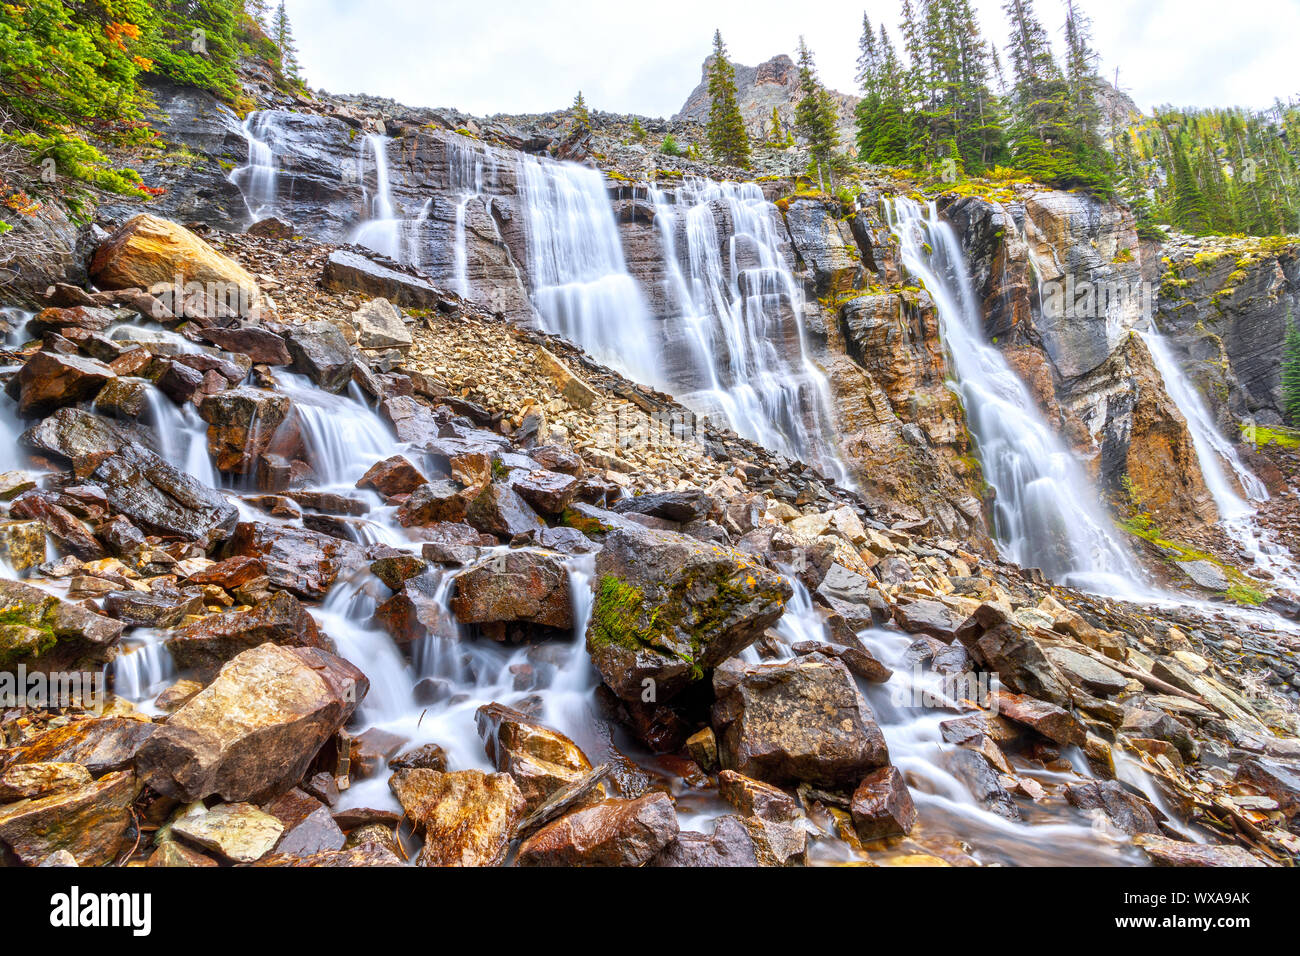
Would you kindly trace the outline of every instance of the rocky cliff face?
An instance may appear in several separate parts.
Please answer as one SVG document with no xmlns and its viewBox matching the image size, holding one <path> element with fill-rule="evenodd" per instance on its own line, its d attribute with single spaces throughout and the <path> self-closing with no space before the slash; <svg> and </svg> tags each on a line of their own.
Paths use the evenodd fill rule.
<svg viewBox="0 0 1300 956">
<path fill-rule="evenodd" d="M 757 138 L 764 133 L 770 138 L 781 138 L 794 131 L 794 107 L 802 97 L 799 88 L 797 67 L 789 55 L 781 54 L 755 67 L 733 63 L 737 93 L 737 101 L 750 135 Z M 708 75 L 713 59 L 710 55 L 701 67 L 701 82 L 691 93 L 675 119 L 707 122 L 711 101 L 708 92 Z M 830 90 L 838 115 L 841 142 L 853 142 L 856 137 L 854 110 L 860 98 Z M 782 120 L 782 128 L 774 134 L 770 127 L 774 107 Z"/>
</svg>

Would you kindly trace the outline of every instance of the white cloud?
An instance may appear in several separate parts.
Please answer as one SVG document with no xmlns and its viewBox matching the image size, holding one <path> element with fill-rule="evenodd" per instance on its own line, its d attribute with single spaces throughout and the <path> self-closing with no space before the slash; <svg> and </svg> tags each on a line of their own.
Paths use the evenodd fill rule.
<svg viewBox="0 0 1300 956">
<path fill-rule="evenodd" d="M 897 25 L 897 0 L 826 0 L 810 5 L 791 0 L 665 0 L 635 9 L 599 0 L 496 0 L 490 3 L 403 0 L 287 0 L 308 82 L 333 91 L 389 96 L 410 105 L 455 107 L 476 114 L 564 109 L 581 88 L 593 108 L 658 115 L 675 113 L 696 83 L 715 28 L 721 28 L 734 60 L 753 65 L 781 52 L 793 53 L 801 31 L 814 51 L 826 83 L 851 93 L 863 6 L 874 21 Z M 1120 83 L 1145 110 L 1157 104 L 1261 106 L 1300 93 L 1293 48 L 1300 31 L 1300 5 L 1294 0 L 1254 0 L 1229 4 L 1217 0 L 1084 0 L 1108 78 L 1120 67 Z M 1005 29 L 1000 0 L 974 0 L 986 33 L 1003 40 Z M 1059 39 L 1062 0 L 1035 0 L 1040 17 Z"/>
</svg>

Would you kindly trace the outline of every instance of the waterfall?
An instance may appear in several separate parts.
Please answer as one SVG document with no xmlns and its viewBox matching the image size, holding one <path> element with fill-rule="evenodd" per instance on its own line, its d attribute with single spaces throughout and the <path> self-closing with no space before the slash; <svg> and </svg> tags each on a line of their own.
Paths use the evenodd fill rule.
<svg viewBox="0 0 1300 956">
<path fill-rule="evenodd" d="M 275 215 L 278 183 L 278 168 L 273 150 L 266 140 L 268 129 L 272 122 L 271 114 L 267 112 L 256 112 L 249 115 L 242 125 L 242 131 L 248 147 L 247 163 L 231 172 L 229 180 L 239 188 L 248 211 L 250 223 Z"/>
<path fill-rule="evenodd" d="M 364 137 L 362 150 L 358 158 L 358 175 L 362 183 L 366 182 L 364 165 L 367 151 L 373 158 L 375 177 L 374 193 L 363 185 L 363 198 L 367 219 L 354 231 L 351 241 L 369 248 L 394 260 L 404 261 L 403 222 L 398 217 L 392 198 L 389 166 L 387 153 L 388 137 L 378 134 L 368 134 Z"/>
<path fill-rule="evenodd" d="M 995 493 L 995 530 L 1004 558 L 1025 567 L 1039 567 L 1048 577 L 1061 583 L 1124 596 L 1137 596 L 1141 572 L 1115 535 L 1081 466 L 1048 424 L 1028 390 L 997 349 L 984 339 L 982 317 L 960 245 L 953 229 L 939 218 L 933 202 L 926 210 L 909 198 L 897 197 L 887 210 L 907 270 L 921 279 L 936 305 L 957 393 L 961 397 L 985 478 Z"/>
<path fill-rule="evenodd" d="M 1141 333 L 1168 394 L 1185 418 L 1205 483 L 1215 502 L 1223 529 L 1259 567 L 1264 569 L 1279 583 L 1293 590 L 1300 589 L 1300 575 L 1284 548 L 1276 544 L 1266 529 L 1260 527 L 1253 503 L 1268 501 L 1269 492 L 1262 482 L 1243 462 L 1235 447 L 1220 433 L 1204 400 L 1187 376 L 1163 336 L 1152 322 L 1152 331 Z M 1237 483 L 1234 487 L 1229 471 Z"/>
<path fill-rule="evenodd" d="M 525 201 L 532 302 L 545 329 L 575 341 L 595 358 L 648 385 L 663 386 L 663 376 L 651 314 L 638 285 L 627 269 L 616 222 L 608 199 L 603 176 L 598 170 L 570 163 L 558 163 L 524 155 L 521 164 L 521 185 Z"/>
<path fill-rule="evenodd" d="M 689 368 L 701 386 L 678 397 L 703 414 L 719 414 L 732 430 L 777 452 L 809 462 L 846 487 L 852 482 L 836 449 L 829 381 L 809 357 L 804 335 L 802 291 L 789 270 L 777 235 L 778 212 L 755 183 L 720 183 L 692 177 L 672 194 L 655 188 L 651 193 L 672 298 L 679 304 L 685 354 L 672 364 L 677 375 Z M 719 236 L 718 223 L 730 228 Z"/>
<path fill-rule="evenodd" d="M 485 186 L 485 155 L 472 141 L 458 135 L 448 138 L 446 146 L 448 187 L 457 197 L 455 212 L 453 243 L 453 269 L 452 282 L 454 290 L 463 297 L 469 297 L 471 291 L 468 270 L 468 244 L 466 235 L 468 208 L 471 201 L 482 197 Z"/>
</svg>

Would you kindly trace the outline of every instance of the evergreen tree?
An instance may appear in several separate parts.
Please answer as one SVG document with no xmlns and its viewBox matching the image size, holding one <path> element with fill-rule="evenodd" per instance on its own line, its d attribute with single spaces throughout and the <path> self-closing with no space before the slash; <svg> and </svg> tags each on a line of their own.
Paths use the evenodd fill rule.
<svg viewBox="0 0 1300 956">
<path fill-rule="evenodd" d="M 813 55 L 802 37 L 799 38 L 798 63 L 801 98 L 796 106 L 795 117 L 796 129 L 808 144 L 811 164 L 830 169 L 834 151 L 838 144 L 838 115 L 833 101 L 829 93 L 819 80 Z"/>
<path fill-rule="evenodd" d="M 280 64 L 282 76 L 296 82 L 301 82 L 300 69 L 290 21 L 285 5 L 284 0 L 280 0 L 272 19 L 271 28 L 271 38 L 280 52 Z"/>
<path fill-rule="evenodd" d="M 570 111 L 576 123 L 580 129 L 589 130 L 591 125 L 590 113 L 583 94 L 580 90 L 576 96 L 571 107 Z"/>
<path fill-rule="evenodd" d="M 1290 315 L 1288 321 L 1282 361 L 1282 384 L 1284 409 L 1287 420 L 1294 426 L 1300 426 L 1300 331 Z"/>
<path fill-rule="evenodd" d="M 230 100 L 239 93 L 239 83 L 235 72 L 238 56 L 237 34 L 243 5 L 235 0 L 154 0 L 158 28 L 150 46 L 155 72 L 181 84 L 205 89 Z"/>
<path fill-rule="evenodd" d="M 734 67 L 728 61 L 725 46 L 719 30 L 715 30 L 713 41 L 713 53 L 708 75 L 708 87 L 711 103 L 707 128 L 707 136 L 710 149 L 721 161 L 734 166 L 745 167 L 749 166 L 750 148 L 749 139 L 737 101 Z"/>
</svg>

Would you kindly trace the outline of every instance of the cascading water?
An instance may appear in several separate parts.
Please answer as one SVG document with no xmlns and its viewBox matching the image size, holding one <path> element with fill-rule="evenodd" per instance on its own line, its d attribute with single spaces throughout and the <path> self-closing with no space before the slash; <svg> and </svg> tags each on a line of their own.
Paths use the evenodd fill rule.
<svg viewBox="0 0 1300 956">
<path fill-rule="evenodd" d="M 679 304 L 685 350 L 674 364 L 673 377 L 700 383 L 696 389 L 678 397 L 703 414 L 719 414 L 735 432 L 774 450 L 815 465 L 843 485 L 850 484 L 847 470 L 836 451 L 829 381 L 809 357 L 803 327 L 803 295 L 783 257 L 776 225 L 778 213 L 756 184 L 689 179 L 672 193 L 654 188 L 651 193 L 673 300 Z M 719 236 L 719 221 L 730 226 L 730 234 Z"/>
<path fill-rule="evenodd" d="M 448 184 L 450 190 L 457 195 L 454 221 L 452 282 L 454 290 L 463 297 L 469 297 L 471 290 L 468 265 L 467 219 L 471 201 L 481 201 L 486 184 L 486 158 L 480 147 L 462 136 L 453 136 L 447 140 L 446 148 Z"/>
<path fill-rule="evenodd" d="M 939 218 L 933 202 L 927 209 L 907 197 L 898 197 L 889 205 L 888 216 L 907 270 L 921 279 L 935 302 L 957 392 L 961 396 L 986 480 L 995 492 L 996 535 L 1005 558 L 1023 566 L 1040 568 L 1048 577 L 1061 583 L 1117 595 L 1137 597 L 1144 593 L 1137 584 L 1142 576 L 1130 554 L 1116 538 L 1079 463 L 1050 428 L 1028 390 L 997 349 L 984 340 L 981 317 L 959 241 L 950 226 Z"/>
<path fill-rule="evenodd" d="M 371 133 L 364 137 L 362 150 L 358 158 L 358 174 L 362 182 L 366 182 L 364 167 L 367 153 L 372 157 L 375 182 L 373 193 L 367 185 L 363 192 L 367 219 L 359 225 L 352 237 L 353 242 L 367 247 L 394 260 L 404 261 L 404 224 L 398 215 L 392 199 L 390 172 L 387 151 L 389 140 L 386 136 Z"/>
<path fill-rule="evenodd" d="M 665 376 L 651 314 L 639 287 L 628 269 L 602 174 L 593 168 L 524 156 L 520 168 L 526 212 L 532 302 L 545 328 L 577 343 L 596 358 L 647 384 L 662 386 Z"/>
<path fill-rule="evenodd" d="M 232 171 L 228 179 L 241 190 L 251 223 L 275 214 L 279 172 L 273 149 L 266 141 L 267 131 L 272 120 L 267 112 L 256 112 L 249 115 L 241 127 L 248 146 L 248 155 L 246 164 Z"/>
<path fill-rule="evenodd" d="M 1283 548 L 1274 543 L 1267 532 L 1258 525 L 1254 504 L 1269 500 L 1268 490 L 1243 462 L 1235 447 L 1220 433 L 1206 404 L 1179 364 L 1168 343 L 1152 323 L 1151 331 L 1141 333 L 1169 396 L 1176 404 L 1186 420 L 1203 478 L 1215 502 L 1223 529 L 1249 556 L 1275 580 L 1293 590 L 1300 588 L 1300 575 Z"/>
</svg>

